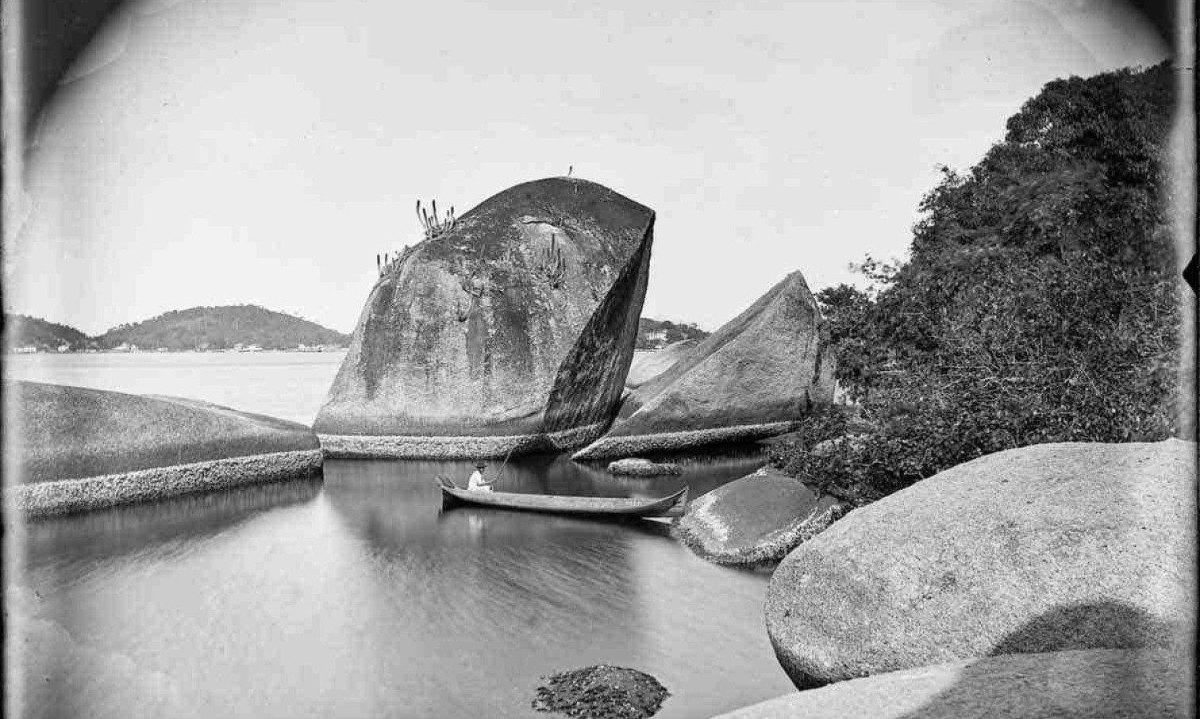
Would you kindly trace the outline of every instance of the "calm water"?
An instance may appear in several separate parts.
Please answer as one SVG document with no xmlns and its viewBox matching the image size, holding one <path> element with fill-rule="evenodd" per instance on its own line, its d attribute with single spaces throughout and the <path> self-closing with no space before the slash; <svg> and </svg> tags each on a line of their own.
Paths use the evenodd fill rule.
<svg viewBox="0 0 1200 719">
<path fill-rule="evenodd" d="M 671 692 L 660 717 L 703 717 L 790 691 L 791 685 L 774 659 L 761 618 L 766 576 L 710 565 L 675 543 L 663 522 L 643 520 L 622 524 L 464 507 L 443 511 L 432 478 L 437 472 L 466 477 L 467 463 L 330 461 L 322 480 L 256 487 L 33 524 L 26 529 L 25 574 L 10 584 L 9 608 L 25 631 L 20 655 L 28 716 L 429 717 L 549 717 L 528 708 L 541 675 L 603 661 L 652 672 Z M 531 458 L 509 465 L 499 483 L 500 490 L 608 496 L 661 496 L 689 484 L 694 495 L 745 474 L 762 462 L 753 458 L 689 464 L 685 476 L 663 480 L 623 479 L 559 458 Z M 261 412 L 300 380 L 267 355 L 194 355 L 218 377 L 191 370 L 188 382 L 151 390 L 218 401 L 214 388 L 221 376 L 258 377 L 224 404 Z M 115 376 L 78 376 L 74 383 L 108 387 L 129 380 L 130 365 L 116 363 Z M 319 406 L 306 392 L 277 415 L 297 417 Z M 144 377 L 158 376 L 161 356 L 136 359 Z M 58 361 L 78 372 L 78 356 L 43 360 L 41 367 Z M 242 367 L 223 360 L 249 358 Z M 305 378 L 312 365 L 295 370 Z"/>
</svg>

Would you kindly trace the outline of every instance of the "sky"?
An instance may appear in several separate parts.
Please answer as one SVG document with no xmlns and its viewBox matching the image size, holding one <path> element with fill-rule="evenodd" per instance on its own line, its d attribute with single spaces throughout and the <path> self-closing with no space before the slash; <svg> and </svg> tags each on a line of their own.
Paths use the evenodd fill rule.
<svg viewBox="0 0 1200 719">
<path fill-rule="evenodd" d="M 656 210 L 655 242 L 643 315 L 715 328 L 741 311 L 791 270 L 800 269 L 813 289 L 858 279 L 848 266 L 866 256 L 903 258 L 921 197 L 937 183 L 939 165 L 966 169 L 1003 136 L 1005 120 L 1052 78 L 1158 63 L 1170 50 L 1138 13 L 1110 0 L 918 0 L 837 2 L 446 0 L 414 6 L 389 0 L 134 0 L 112 19 L 67 74 L 31 136 L 19 217 L 4 246 L 5 309 L 73 325 L 90 333 L 191 306 L 251 303 L 299 315 L 343 332 L 352 330 L 376 277 L 375 254 L 415 242 L 422 232 L 411 209 L 418 198 L 456 206 L 458 214 L 514 184 L 567 172 L 608 186 Z"/>
</svg>

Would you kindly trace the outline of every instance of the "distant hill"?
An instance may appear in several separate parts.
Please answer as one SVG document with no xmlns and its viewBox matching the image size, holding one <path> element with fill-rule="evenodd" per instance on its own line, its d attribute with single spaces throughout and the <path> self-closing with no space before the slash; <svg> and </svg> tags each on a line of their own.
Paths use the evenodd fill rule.
<svg viewBox="0 0 1200 719">
<path fill-rule="evenodd" d="M 88 344 L 90 338 L 80 330 L 69 326 L 50 322 L 43 319 L 21 314 L 6 314 L 4 316 L 4 323 L 6 346 L 11 348 L 26 347 L 35 347 L 43 351 L 53 351 L 66 344 L 70 350 L 84 349 Z"/>
<path fill-rule="evenodd" d="M 643 317 L 639 319 L 639 329 L 635 349 L 657 349 L 677 341 L 688 339 L 702 340 L 710 334 L 689 323 L 679 324 L 666 320 L 661 321 Z"/>
<path fill-rule="evenodd" d="M 289 349 L 301 345 L 348 345 L 350 337 L 307 320 L 253 305 L 199 307 L 169 312 L 141 322 L 121 325 L 96 338 L 102 348 L 112 348 L 124 344 L 135 345 L 142 349 L 166 348 L 170 350 L 229 349 L 239 345 L 247 346 L 256 345 L 264 349 Z"/>
</svg>

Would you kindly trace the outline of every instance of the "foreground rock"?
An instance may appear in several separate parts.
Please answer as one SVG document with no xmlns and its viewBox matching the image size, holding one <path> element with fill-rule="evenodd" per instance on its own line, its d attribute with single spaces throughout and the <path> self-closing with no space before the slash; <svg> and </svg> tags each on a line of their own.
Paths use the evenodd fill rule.
<svg viewBox="0 0 1200 719">
<path fill-rule="evenodd" d="M 17 483 L 9 489 L 9 497 L 31 517 L 63 514 L 214 489 L 306 476 L 320 470 L 322 455 L 316 436 L 304 425 L 191 400 L 146 396 L 31 382 L 13 382 L 5 385 L 17 420 L 11 448 L 16 457 Z"/>
<path fill-rule="evenodd" d="M 980 658 L 877 675 L 787 695 L 722 715 L 720 719 L 980 719 L 1027 719 L 1032 717 L 1094 719 L 1132 719 L 1146 717 L 1178 719 L 1194 716 L 1190 658 L 1161 651 L 1081 650 Z"/>
<path fill-rule="evenodd" d="M 632 669 L 603 665 L 595 666 L 559 673 L 547 678 L 547 684 L 539 687 L 531 706 L 536 710 L 561 713 L 582 719 L 643 719 L 655 714 L 670 694 L 653 676 Z"/>
<path fill-rule="evenodd" d="M 1039 445 L 997 453 L 960 465 L 852 513 L 787 556 L 771 578 L 765 607 L 768 633 L 782 666 L 800 689 L 877 673 L 990 654 L 1171 645 L 1192 638 L 1195 625 L 1196 445 L 1172 439 L 1162 443 L 1119 444 L 1073 443 Z"/>
<path fill-rule="evenodd" d="M 682 468 L 676 463 L 657 463 L 646 459 L 636 458 L 626 458 L 609 463 L 607 470 L 612 474 L 647 477 L 671 475 L 682 475 Z"/>
<path fill-rule="evenodd" d="M 754 566 L 776 562 L 797 546 L 820 533 L 846 511 L 846 507 L 831 496 L 820 496 L 802 483 L 771 468 L 766 467 L 752 474 L 724 485 L 695 499 L 675 526 L 675 532 L 683 543 L 703 558 L 722 564 Z"/>
<path fill-rule="evenodd" d="M 616 411 L 632 356 L 645 289 L 653 235 L 654 211 L 599 185 L 577 179 L 555 178 L 522 184 L 495 195 L 458 219 L 452 228 L 409 249 L 377 282 L 367 301 L 346 356 L 314 425 L 327 452 L 336 456 L 453 457 L 505 456 L 510 452 L 548 451 L 581 446 L 602 433 Z"/>
<path fill-rule="evenodd" d="M 660 349 L 639 354 L 635 356 L 625 380 L 625 386 L 633 389 L 642 385 L 663 373 L 689 352 L 698 344 L 697 340 L 688 339 L 675 342 L 665 346 Z"/>
<path fill-rule="evenodd" d="M 833 389 L 833 362 L 822 339 L 823 323 L 816 303 L 800 273 L 793 272 L 737 317 L 698 344 L 664 372 L 632 391 L 623 401 L 616 421 L 606 435 L 574 455 L 576 459 L 628 456 L 655 451 L 670 451 L 726 442 L 749 441 L 791 430 L 815 406 L 831 402 Z"/>
</svg>

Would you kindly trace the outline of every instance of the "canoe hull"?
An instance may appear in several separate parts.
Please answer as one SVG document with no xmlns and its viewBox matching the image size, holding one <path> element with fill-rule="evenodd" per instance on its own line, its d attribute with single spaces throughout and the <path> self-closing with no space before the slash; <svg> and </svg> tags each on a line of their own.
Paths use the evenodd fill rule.
<svg viewBox="0 0 1200 719">
<path fill-rule="evenodd" d="M 443 478 L 438 479 L 442 492 L 444 506 L 466 504 L 516 510 L 590 516 L 614 516 L 639 517 L 664 516 L 677 510 L 682 511 L 688 492 L 686 488 L 666 497 L 655 500 L 627 498 L 561 496 L 497 492 L 480 492 L 461 489 Z"/>
</svg>

